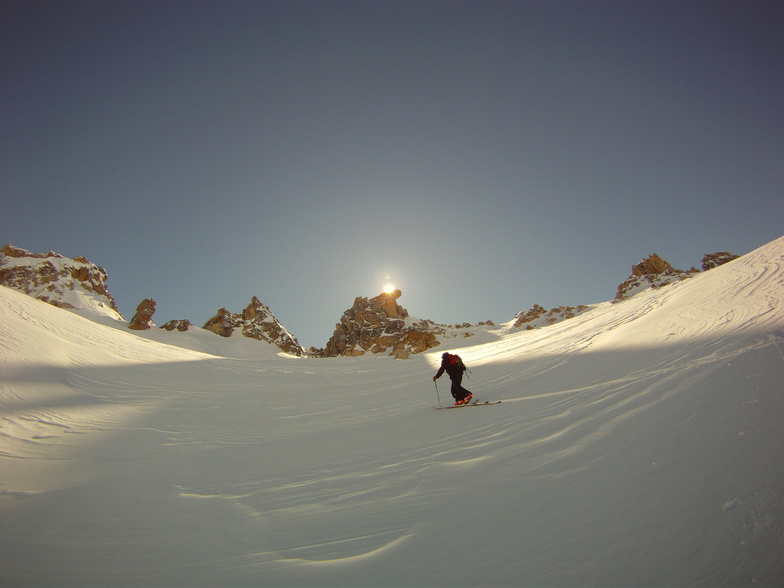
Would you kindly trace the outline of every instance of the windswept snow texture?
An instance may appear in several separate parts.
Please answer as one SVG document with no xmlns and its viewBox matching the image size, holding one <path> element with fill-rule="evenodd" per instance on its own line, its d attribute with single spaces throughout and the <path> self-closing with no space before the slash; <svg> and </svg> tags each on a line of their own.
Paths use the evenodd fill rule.
<svg viewBox="0 0 784 588">
<path fill-rule="evenodd" d="M 438 349 L 403 362 L 384 357 L 312 359 L 287 357 L 255 341 L 226 344 L 224 356 L 211 333 L 188 333 L 189 350 L 92 321 L 0 287 L 0 586 L 83 586 L 476 586 L 782 585 L 784 571 L 784 237 L 733 262 L 666 288 L 651 290 L 617 304 L 603 303 L 579 316 L 550 327 L 500 336 L 496 341 L 458 350 L 473 372 L 466 384 L 480 400 L 503 400 L 502 404 L 475 411 L 436 411 L 437 395 L 431 380 L 442 352 Z M 443 403 L 449 397 L 447 381 L 437 390 Z"/>
</svg>

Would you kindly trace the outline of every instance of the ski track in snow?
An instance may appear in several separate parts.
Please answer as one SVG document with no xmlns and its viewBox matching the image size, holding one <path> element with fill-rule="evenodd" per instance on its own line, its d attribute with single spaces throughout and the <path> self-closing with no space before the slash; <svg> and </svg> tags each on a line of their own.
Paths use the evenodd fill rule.
<svg viewBox="0 0 784 588">
<path fill-rule="evenodd" d="M 321 360 L 282 358 L 271 352 L 256 359 L 221 357 L 167 345 L 95 323 L 3 288 L 0 346 L 0 512 L 0 584 L 5 585 L 592 585 L 777 584 L 784 576 L 784 464 L 781 459 L 784 367 L 783 238 L 729 264 L 693 278 L 613 304 L 607 302 L 559 324 L 459 350 L 472 372 L 464 384 L 479 398 L 504 401 L 481 411 L 432 411 L 436 392 L 430 380 L 441 358 L 438 350 L 402 362 L 381 357 Z M 449 400 L 448 381 L 438 389 L 442 401 Z"/>
</svg>

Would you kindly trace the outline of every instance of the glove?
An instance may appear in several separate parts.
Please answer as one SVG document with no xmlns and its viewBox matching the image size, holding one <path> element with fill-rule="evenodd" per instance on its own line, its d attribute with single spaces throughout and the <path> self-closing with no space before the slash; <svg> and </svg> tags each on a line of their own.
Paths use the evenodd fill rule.
<svg viewBox="0 0 784 588">
<path fill-rule="evenodd" d="M 434 377 L 432 378 L 434 382 L 437 380 L 436 376 L 432 376 Z"/>
</svg>

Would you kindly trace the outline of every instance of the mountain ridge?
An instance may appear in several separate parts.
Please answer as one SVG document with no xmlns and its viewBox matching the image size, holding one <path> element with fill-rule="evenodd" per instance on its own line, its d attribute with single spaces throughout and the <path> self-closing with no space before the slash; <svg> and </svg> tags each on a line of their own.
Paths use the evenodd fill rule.
<svg viewBox="0 0 784 588">
<path fill-rule="evenodd" d="M 356 297 L 353 306 L 345 311 L 325 347 L 305 349 L 264 304 L 255 295 L 243 311 L 233 314 L 223 307 L 201 327 L 226 338 L 237 332 L 243 336 L 272 344 L 284 352 L 299 356 L 322 357 L 353 357 L 384 354 L 401 360 L 439 346 L 449 347 L 461 338 L 499 336 L 524 328 L 528 330 L 549 326 L 591 310 L 595 305 L 562 306 L 548 310 L 537 304 L 497 327 L 492 321 L 446 325 L 426 319 L 413 318 L 397 301 L 403 293 L 399 290 L 382 293 L 372 298 Z M 103 320 L 125 321 L 107 287 L 108 272 L 82 257 L 68 258 L 55 252 L 35 253 L 7 244 L 0 251 L 0 283 L 51 304 Z M 691 277 L 701 272 L 693 267 L 688 271 L 677 270 L 654 253 L 632 266 L 632 273 L 617 289 L 615 303 L 651 288 L 659 288 Z M 142 301 L 128 325 L 131 330 L 144 331 L 154 327 L 155 299 L 149 298 Z M 703 272 L 738 258 L 726 251 L 703 255 Z M 188 331 L 193 324 L 188 319 L 172 319 L 159 328 L 168 331 L 181 333 Z"/>
</svg>

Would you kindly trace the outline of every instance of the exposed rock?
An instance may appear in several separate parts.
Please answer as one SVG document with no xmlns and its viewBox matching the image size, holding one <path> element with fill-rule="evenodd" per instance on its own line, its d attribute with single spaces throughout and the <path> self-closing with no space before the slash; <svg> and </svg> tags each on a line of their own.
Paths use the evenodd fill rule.
<svg viewBox="0 0 784 588">
<path fill-rule="evenodd" d="M 137 307 L 136 312 L 129 324 L 129 328 L 135 330 L 147 330 L 154 326 L 152 319 L 153 314 L 154 316 L 156 303 L 151 297 L 142 301 Z"/>
<path fill-rule="evenodd" d="M 379 308 L 391 318 L 405 318 L 408 316 L 408 312 L 397 304 L 397 300 L 402 294 L 401 290 L 397 289 L 390 293 L 383 293 L 371 299 L 371 303 L 377 308 Z"/>
<path fill-rule="evenodd" d="M 674 269 L 670 264 L 654 253 L 637 264 L 632 267 L 632 275 L 641 276 L 663 274 L 674 271 Z"/>
<path fill-rule="evenodd" d="M 443 333 L 440 329 L 432 327 L 426 323 L 420 322 L 411 325 L 397 342 L 395 342 L 389 355 L 399 359 L 407 359 L 410 355 L 415 354 L 440 345 L 437 335 Z"/>
<path fill-rule="evenodd" d="M 307 353 L 309 357 L 318 358 L 322 358 L 326 357 L 325 348 L 318 348 L 311 346 Z"/>
<path fill-rule="evenodd" d="M 526 330 L 531 330 L 538 327 L 547 326 L 572 318 L 589 309 L 591 307 L 585 305 L 571 306 L 562 306 L 547 310 L 536 303 L 532 308 L 526 311 L 521 311 L 515 316 L 511 325 L 511 329 L 518 329 L 525 325 Z"/>
<path fill-rule="evenodd" d="M 234 329 L 240 326 L 239 318 L 235 319 L 233 315 L 225 308 L 220 308 L 216 315 L 211 318 L 204 324 L 203 328 L 224 337 L 232 336 Z M 241 315 L 236 315 L 237 317 L 241 317 Z"/>
<path fill-rule="evenodd" d="M 206 322 L 203 328 L 225 337 L 229 337 L 238 329 L 243 336 L 270 343 L 275 345 L 283 351 L 297 355 L 302 355 L 306 352 L 294 336 L 289 333 L 274 316 L 268 307 L 263 304 L 254 296 L 248 306 L 240 313 L 232 314 L 224 308 L 220 309 L 217 314 Z"/>
<path fill-rule="evenodd" d="M 184 332 L 188 331 L 191 325 L 190 321 L 183 319 L 179 320 L 175 319 L 169 321 L 159 328 L 169 331 L 173 331 L 176 329 L 177 331 Z"/>
<path fill-rule="evenodd" d="M 58 307 L 75 309 L 95 315 L 108 316 L 117 320 L 124 320 L 106 286 L 107 274 L 104 269 L 93 264 L 83 257 L 68 258 L 53 252 L 44 254 L 32 252 L 7 244 L 0 251 L 0 283 Z"/>
<path fill-rule="evenodd" d="M 0 254 L 13 258 L 25 258 L 25 257 L 41 259 L 42 258 L 52 257 L 63 258 L 63 256 L 51 251 L 45 254 L 37 253 L 33 253 L 24 249 L 16 247 L 10 244 L 5 244 L 4 247 L 0 250 Z M 75 258 L 85 262 L 84 258 Z"/>
<path fill-rule="evenodd" d="M 373 298 L 357 297 L 352 307 L 345 311 L 332 336 L 323 351 L 323 355 L 327 357 L 343 356 L 354 357 L 363 355 L 367 352 L 375 354 L 386 353 L 397 358 L 406 358 L 412 354 L 418 353 L 441 344 L 436 335 L 444 334 L 444 328 L 429 321 L 419 321 L 409 318 L 409 312 L 397 304 L 397 300 L 402 294 L 399 289 L 391 293 L 383 293 Z"/>
<path fill-rule="evenodd" d="M 702 270 L 707 271 L 738 258 L 740 256 L 725 252 L 718 252 L 711 254 L 705 254 L 702 259 Z"/>
<path fill-rule="evenodd" d="M 653 254 L 632 267 L 632 273 L 627 280 L 618 286 L 615 301 L 619 301 L 650 288 L 658 288 L 691 277 L 697 270 L 693 268 L 688 271 L 674 269 L 671 265 L 656 254 Z"/>
<path fill-rule="evenodd" d="M 268 307 L 262 303 L 254 296 L 249 305 L 242 313 L 243 322 L 242 327 L 242 334 L 247 337 L 269 342 L 275 345 L 285 352 L 297 355 L 303 355 L 305 351 L 294 336 L 290 334 L 274 316 Z"/>
<path fill-rule="evenodd" d="M 532 308 L 527 311 L 521 311 L 515 316 L 513 326 L 515 328 L 520 328 L 522 325 L 534 322 L 540 317 L 546 313 L 546 309 L 536 303 Z"/>
</svg>

